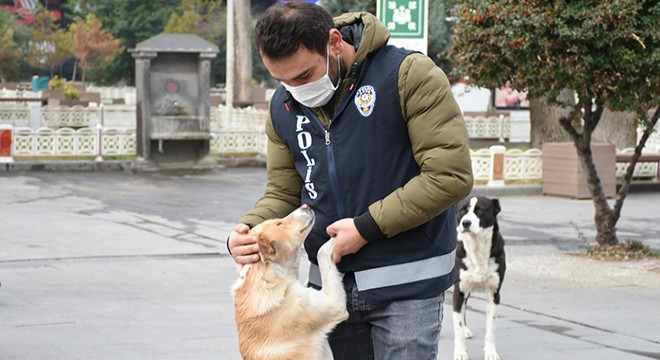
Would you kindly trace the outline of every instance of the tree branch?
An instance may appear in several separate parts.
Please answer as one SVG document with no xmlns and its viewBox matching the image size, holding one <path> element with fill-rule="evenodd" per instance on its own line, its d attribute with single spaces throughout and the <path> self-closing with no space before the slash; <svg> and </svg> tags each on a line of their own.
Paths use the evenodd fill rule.
<svg viewBox="0 0 660 360">
<path fill-rule="evenodd" d="M 596 102 L 596 108 L 595 112 L 591 111 L 591 118 L 589 122 L 588 123 L 585 120 L 585 127 L 587 127 L 587 123 L 588 124 L 588 129 L 584 131 L 587 132 L 592 133 L 600 122 L 604 109 L 602 102 L 597 99 Z"/>
<path fill-rule="evenodd" d="M 627 195 L 634 171 L 635 168 L 641 154 L 642 150 L 645 146 L 647 141 L 651 134 L 660 117 L 660 106 L 657 106 L 655 112 L 650 121 L 650 126 L 646 126 L 638 144 L 635 149 L 630 162 L 623 179 L 622 185 L 617 195 L 617 198 L 614 204 L 611 215 L 615 223 L 619 219 L 624 200 Z"/>
<path fill-rule="evenodd" d="M 581 138 L 581 134 L 577 132 L 574 126 L 572 125 L 575 119 L 575 110 L 571 110 L 568 116 L 561 116 L 559 119 L 559 123 L 564 130 L 567 131 L 577 146 L 577 144 Z"/>
</svg>

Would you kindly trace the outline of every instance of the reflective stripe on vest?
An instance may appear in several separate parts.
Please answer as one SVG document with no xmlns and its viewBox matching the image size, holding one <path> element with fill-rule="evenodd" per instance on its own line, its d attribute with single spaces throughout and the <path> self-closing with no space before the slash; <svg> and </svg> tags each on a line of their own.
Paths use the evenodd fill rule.
<svg viewBox="0 0 660 360">
<path fill-rule="evenodd" d="M 363 291 L 379 288 L 404 284 L 440 277 L 448 274 L 453 270 L 455 262 L 455 250 L 450 253 L 443 255 L 427 259 L 406 263 L 393 265 L 358 271 L 354 273 L 358 290 Z M 318 266 L 310 263 L 309 275 L 308 282 L 321 288 L 322 282 Z"/>
</svg>

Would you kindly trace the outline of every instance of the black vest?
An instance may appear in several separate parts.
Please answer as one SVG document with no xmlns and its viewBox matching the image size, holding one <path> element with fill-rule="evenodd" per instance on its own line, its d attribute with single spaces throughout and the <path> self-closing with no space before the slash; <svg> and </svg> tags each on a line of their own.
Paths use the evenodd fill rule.
<svg viewBox="0 0 660 360">
<path fill-rule="evenodd" d="M 414 158 L 406 124 L 402 116 L 398 84 L 399 66 L 410 51 L 386 45 L 367 58 L 354 85 L 341 97 L 338 111 L 332 119 L 327 131 L 311 110 L 296 102 L 282 86 L 277 89 L 271 102 L 270 110 L 274 129 L 279 137 L 291 151 L 297 171 L 304 182 L 301 197 L 302 203 L 310 205 L 316 214 L 316 225 L 304 243 L 311 262 L 315 264 L 317 251 L 328 238 L 325 228 L 336 220 L 355 217 L 367 211 L 369 205 L 385 197 L 421 172 Z M 344 256 L 338 267 L 341 272 L 355 271 L 357 285 L 365 297 L 378 301 L 435 296 L 452 285 L 456 232 L 455 215 L 453 207 L 426 223 L 390 238 L 373 240 L 356 254 Z"/>
</svg>

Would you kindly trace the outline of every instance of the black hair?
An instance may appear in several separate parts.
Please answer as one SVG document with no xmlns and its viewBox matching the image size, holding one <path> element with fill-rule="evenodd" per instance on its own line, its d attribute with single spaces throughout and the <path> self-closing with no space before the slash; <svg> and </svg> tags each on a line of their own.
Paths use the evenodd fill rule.
<svg viewBox="0 0 660 360">
<path fill-rule="evenodd" d="M 302 2 L 286 2 L 276 4 L 267 9 L 258 20 L 255 27 L 255 32 L 257 45 L 262 55 L 271 59 L 281 59 L 295 53 L 301 46 L 309 50 L 324 55 L 326 54 L 329 37 L 329 32 L 335 25 L 331 14 L 321 6 L 312 3 Z"/>
</svg>

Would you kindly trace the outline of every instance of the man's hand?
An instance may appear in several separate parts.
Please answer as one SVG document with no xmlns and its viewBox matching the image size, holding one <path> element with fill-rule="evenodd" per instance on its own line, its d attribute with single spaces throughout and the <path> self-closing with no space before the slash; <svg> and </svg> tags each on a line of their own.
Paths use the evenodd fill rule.
<svg viewBox="0 0 660 360">
<path fill-rule="evenodd" d="M 337 221 L 327 227 L 326 231 L 330 237 L 334 237 L 335 239 L 332 258 L 335 263 L 338 263 L 344 255 L 352 254 L 355 253 L 368 243 L 361 235 L 357 229 L 352 218 L 346 218 Z"/>
<path fill-rule="evenodd" d="M 228 246 L 235 262 L 242 265 L 257 262 L 260 258 L 258 253 L 259 249 L 255 237 L 248 235 L 249 227 L 244 224 L 237 224 L 229 235 L 228 242 Z"/>
</svg>

